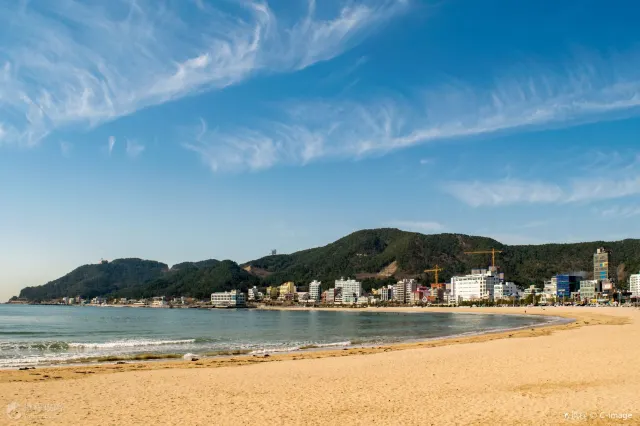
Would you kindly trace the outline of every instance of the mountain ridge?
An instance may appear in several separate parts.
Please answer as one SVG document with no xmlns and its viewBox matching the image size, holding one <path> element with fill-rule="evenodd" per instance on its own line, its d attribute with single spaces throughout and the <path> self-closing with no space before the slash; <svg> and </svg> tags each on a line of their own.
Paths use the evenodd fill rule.
<svg viewBox="0 0 640 426">
<path fill-rule="evenodd" d="M 487 237 L 448 233 L 427 235 L 390 228 L 380 228 L 357 231 L 324 246 L 307 249 L 288 254 L 267 256 L 240 264 L 230 260 L 209 259 L 197 262 L 183 262 L 170 267 L 160 262 L 137 259 L 117 259 L 106 264 L 84 265 L 59 278 L 41 286 L 26 287 L 19 296 L 31 300 L 80 295 L 86 298 L 98 296 L 145 297 L 155 295 L 205 297 L 212 292 L 234 289 L 246 290 L 249 286 L 278 285 L 286 281 L 294 281 L 304 288 L 313 278 L 328 283 L 343 276 L 358 277 L 362 279 L 365 290 L 399 278 L 412 277 L 431 283 L 434 276 L 425 276 L 422 271 L 438 265 L 443 269 L 440 281 L 447 280 L 453 275 L 466 274 L 472 269 L 488 267 L 491 255 L 467 255 L 465 251 L 489 250 L 493 248 L 504 251 L 495 260 L 508 281 L 513 281 L 521 287 L 538 284 L 556 274 L 574 271 L 592 272 L 593 253 L 601 245 L 612 250 L 612 275 L 624 282 L 630 273 L 640 271 L 640 239 L 630 239 L 611 242 L 599 241 L 576 243 L 555 243 L 536 245 L 507 245 Z"/>
</svg>

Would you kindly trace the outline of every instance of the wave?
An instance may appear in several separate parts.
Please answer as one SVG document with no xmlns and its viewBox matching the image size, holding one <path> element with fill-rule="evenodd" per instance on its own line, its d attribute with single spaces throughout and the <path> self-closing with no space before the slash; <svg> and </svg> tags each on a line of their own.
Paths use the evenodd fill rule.
<svg viewBox="0 0 640 426">
<path fill-rule="evenodd" d="M 300 350 L 302 348 L 299 346 L 293 346 L 289 347 L 268 348 L 258 349 L 257 349 L 250 352 L 249 355 L 255 355 L 271 353 L 293 352 Z"/>
<path fill-rule="evenodd" d="M 175 345 L 195 343 L 197 339 L 185 339 L 181 340 L 128 340 L 114 341 L 102 343 L 69 343 L 67 347 L 71 348 L 96 349 L 123 348 L 141 347 L 150 346 Z"/>
<path fill-rule="evenodd" d="M 60 351 L 67 350 L 69 347 L 68 343 L 60 341 L 52 341 L 48 342 L 4 342 L 0 343 L 0 351 L 14 351 L 18 350 L 25 351 Z"/>
<path fill-rule="evenodd" d="M 340 347 L 349 346 L 355 343 L 348 341 L 342 341 L 344 342 L 327 343 L 323 343 L 325 344 L 320 343 L 313 345 L 319 348 L 330 347 Z"/>
<path fill-rule="evenodd" d="M 262 348 L 253 350 L 248 354 L 255 355 L 270 353 L 274 353 L 293 352 L 303 350 L 316 349 L 336 347 L 344 347 L 352 345 L 352 341 L 341 341 L 343 342 L 321 343 L 314 343 L 301 345 L 270 348 Z"/>
</svg>

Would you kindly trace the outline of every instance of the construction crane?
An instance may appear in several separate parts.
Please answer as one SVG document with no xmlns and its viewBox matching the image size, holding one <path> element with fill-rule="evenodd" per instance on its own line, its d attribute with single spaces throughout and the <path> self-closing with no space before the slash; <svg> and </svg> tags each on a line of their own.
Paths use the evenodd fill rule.
<svg viewBox="0 0 640 426">
<path fill-rule="evenodd" d="M 491 250 L 475 251 L 463 252 L 466 254 L 491 254 L 492 256 L 492 270 L 496 272 L 495 259 L 496 254 L 504 253 L 503 252 L 503 251 L 492 248 Z"/>
<path fill-rule="evenodd" d="M 426 273 L 433 272 L 435 273 L 435 284 L 438 284 L 438 273 L 444 270 L 438 266 L 440 265 L 436 265 L 435 268 L 431 269 L 427 269 L 423 271 Z"/>
</svg>

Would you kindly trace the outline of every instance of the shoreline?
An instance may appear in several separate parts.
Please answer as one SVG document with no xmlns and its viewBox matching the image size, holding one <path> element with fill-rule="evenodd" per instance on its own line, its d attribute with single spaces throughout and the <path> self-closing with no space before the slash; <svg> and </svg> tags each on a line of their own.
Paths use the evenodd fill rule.
<svg viewBox="0 0 640 426">
<path fill-rule="evenodd" d="M 562 308 L 547 309 L 527 308 L 525 314 L 571 318 L 571 322 L 496 333 L 360 348 L 338 349 L 258 356 L 235 356 L 189 361 L 153 362 L 54 367 L 25 371 L 10 370 L 0 371 L 0 406 L 14 407 L 21 416 L 20 422 L 49 425 L 75 423 L 86 425 L 117 424 L 290 424 L 310 426 L 331 424 L 432 425 L 465 424 L 567 425 L 581 423 L 592 425 L 637 424 L 640 417 L 640 370 L 630 368 L 640 355 L 640 310 L 633 308 Z M 523 315 L 525 309 L 483 308 L 463 312 Z"/>
<path fill-rule="evenodd" d="M 388 347 L 409 344 L 424 343 L 434 341 L 454 339 L 512 332 L 520 330 L 547 327 L 569 323 L 574 319 L 544 314 L 539 316 L 546 318 L 546 322 L 496 329 L 489 329 L 481 331 L 469 331 L 450 335 L 421 338 L 414 338 L 393 342 L 370 343 L 347 340 L 341 342 L 315 343 L 299 346 L 292 346 L 287 349 L 225 349 L 205 351 L 194 353 L 201 361 L 232 357 L 253 357 L 296 354 L 303 354 L 309 352 L 317 352 L 341 350 L 363 349 L 381 346 Z M 136 363 L 179 362 L 187 352 L 146 352 L 148 353 L 100 355 L 66 360 L 29 364 L 20 364 L 4 366 L 0 366 L 0 372 L 10 370 L 27 371 L 31 369 L 95 366 L 108 365 L 114 363 Z M 429 313 L 422 310 L 409 312 L 407 307 L 397 307 L 385 312 L 376 312 L 383 314 L 399 313 L 420 315 Z M 534 315 L 513 313 L 459 312 L 450 312 L 456 314 L 495 315 L 525 317 Z M 342 308 L 340 312 L 354 312 L 349 308 Z M 328 311 L 339 311 L 331 308 L 319 310 Z M 276 309 L 280 310 L 308 310 L 306 309 Z M 444 313 L 442 312 L 429 312 L 433 313 Z"/>
<path fill-rule="evenodd" d="M 91 358 L 81 359 L 77 361 L 29 365 L 0 367 L 0 383 L 16 381 L 41 381 L 40 374 L 34 375 L 33 370 L 50 377 L 47 373 L 69 373 L 53 377 L 59 379 L 72 374 L 82 374 L 77 369 L 90 370 L 83 374 L 108 373 L 136 370 L 141 371 L 163 369 L 203 367 L 216 368 L 288 360 L 331 358 L 347 356 L 367 355 L 376 353 L 484 342 L 501 339 L 546 336 L 556 331 L 572 329 L 592 325 L 620 325 L 624 323 L 614 317 L 604 315 L 600 316 L 592 312 L 587 315 L 579 312 L 548 312 L 546 308 L 458 308 L 432 307 L 426 308 L 396 307 L 352 309 L 348 308 L 269 307 L 262 310 L 322 311 L 397 313 L 409 314 L 440 313 L 518 316 L 540 316 L 548 318 L 548 322 L 499 330 L 491 330 L 476 332 L 467 332 L 459 334 L 422 339 L 414 339 L 401 342 L 377 344 L 360 344 L 340 346 L 314 347 L 289 351 L 266 351 L 260 354 L 244 353 L 231 353 L 237 351 L 229 350 L 230 354 L 224 354 L 211 356 L 201 355 L 197 361 L 182 360 L 182 354 L 137 354 L 145 359 L 135 359 L 136 355 L 130 356 L 114 356 L 105 361 L 95 361 Z M 14 377 L 12 373 L 27 377 Z M 634 309 L 632 308 L 614 308 L 618 309 Z M 30 369 L 19 370 L 26 367 Z"/>
</svg>

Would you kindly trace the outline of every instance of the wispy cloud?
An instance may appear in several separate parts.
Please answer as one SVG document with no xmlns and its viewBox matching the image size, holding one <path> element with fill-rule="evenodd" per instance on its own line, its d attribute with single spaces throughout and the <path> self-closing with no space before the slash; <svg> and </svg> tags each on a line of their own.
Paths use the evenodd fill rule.
<svg viewBox="0 0 640 426">
<path fill-rule="evenodd" d="M 126 151 L 127 155 L 131 158 L 135 158 L 139 156 L 145 150 L 145 146 L 141 144 L 134 140 L 127 140 L 126 143 Z"/>
<path fill-rule="evenodd" d="M 629 218 L 633 217 L 640 216 L 640 206 L 637 205 L 633 206 L 627 206 L 623 207 L 617 206 L 601 210 L 600 213 L 603 217 L 610 218 Z"/>
<path fill-rule="evenodd" d="M 473 207 L 486 206 L 497 206 L 524 203 L 551 203 L 561 200 L 565 195 L 563 190 L 557 185 L 549 183 L 539 182 L 529 182 L 525 181 L 508 179 L 503 181 L 489 182 L 476 181 L 468 182 L 452 182 L 444 185 L 444 190 L 456 198 Z"/>
<path fill-rule="evenodd" d="M 66 141 L 61 141 L 60 144 L 60 148 L 61 152 L 64 157 L 68 157 L 70 154 L 72 148 L 72 144 Z"/>
<path fill-rule="evenodd" d="M 419 160 L 420 165 L 427 165 L 432 164 L 436 161 L 432 158 L 423 158 Z"/>
<path fill-rule="evenodd" d="M 432 221 L 399 221 L 398 220 L 389 222 L 389 226 L 396 227 L 402 229 L 419 232 L 437 232 L 442 231 L 445 229 L 444 225 L 438 222 Z"/>
<path fill-rule="evenodd" d="M 292 102 L 283 107 L 284 115 L 248 128 L 222 129 L 208 135 L 204 134 L 195 142 L 187 145 L 204 155 L 206 163 L 214 165 L 212 170 L 224 170 L 217 165 L 231 161 L 236 169 L 262 169 L 278 164 L 303 164 L 320 159 L 360 158 L 370 155 L 380 155 L 396 150 L 429 142 L 472 137 L 498 133 L 577 125 L 581 123 L 618 118 L 623 115 L 640 113 L 640 54 L 633 52 L 607 62 L 593 58 L 576 64 L 563 73 L 537 70 L 536 77 L 499 77 L 493 86 L 486 88 L 473 87 L 460 83 L 426 90 L 422 96 L 411 98 L 396 96 L 359 101 L 339 101 Z"/>
<path fill-rule="evenodd" d="M 449 182 L 443 185 L 443 190 L 463 202 L 473 207 L 488 206 L 500 206 L 517 204 L 552 203 L 585 203 L 622 198 L 631 196 L 640 195 L 640 174 L 631 177 L 613 178 L 574 178 L 565 185 L 539 181 L 527 181 L 511 179 L 492 181 Z"/>
<path fill-rule="evenodd" d="M 222 3 L 218 9 L 205 2 L 138 1 L 116 0 L 106 3 L 87 3 L 74 0 L 62 0 L 55 2 L 0 2 L 0 39 L 4 40 L 0 55 L 0 113 L 16 119 L 2 125 L 2 139 L 25 145 L 33 145 L 59 127 L 80 124 L 94 125 L 200 91 L 219 89 L 238 83 L 259 72 L 280 72 L 295 71 L 339 55 L 407 7 L 407 0 L 369 0 L 356 4 L 346 0 L 326 17 L 331 8 L 323 10 L 323 19 L 317 18 L 315 0 L 309 0 L 307 14 L 297 19 L 276 17 L 266 2 L 250 1 Z M 289 26 L 281 25 L 284 21 L 295 23 Z"/>
<path fill-rule="evenodd" d="M 591 178 L 575 180 L 572 184 L 571 191 L 567 201 L 586 201 L 602 199 L 612 199 L 625 197 L 640 194 L 640 175 L 621 179 L 605 178 L 598 179 L 596 178 Z"/>
<path fill-rule="evenodd" d="M 110 136 L 108 139 L 108 154 L 111 155 L 114 148 L 116 142 L 116 138 L 114 136 Z"/>
</svg>

